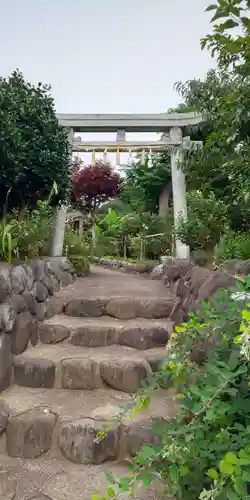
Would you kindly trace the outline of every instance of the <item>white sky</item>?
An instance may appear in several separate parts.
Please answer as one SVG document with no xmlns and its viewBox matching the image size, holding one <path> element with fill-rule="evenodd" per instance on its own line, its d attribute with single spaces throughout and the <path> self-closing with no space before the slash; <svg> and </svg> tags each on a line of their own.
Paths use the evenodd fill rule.
<svg viewBox="0 0 250 500">
<path fill-rule="evenodd" d="M 173 88 L 174 83 L 179 80 L 183 81 L 196 77 L 203 77 L 208 69 L 214 65 L 208 54 L 200 50 L 200 38 L 212 30 L 209 25 L 209 17 L 204 11 L 210 0 L 49 0 L 1 0 L 0 5 L 0 43 L 1 47 L 0 68 L 0 76 L 7 76 L 16 68 L 20 69 L 26 78 L 34 82 L 40 81 L 51 84 L 57 112 L 68 113 L 160 113 L 178 104 L 180 99 Z M 114 137 L 109 135 L 107 139 Z"/>
</svg>

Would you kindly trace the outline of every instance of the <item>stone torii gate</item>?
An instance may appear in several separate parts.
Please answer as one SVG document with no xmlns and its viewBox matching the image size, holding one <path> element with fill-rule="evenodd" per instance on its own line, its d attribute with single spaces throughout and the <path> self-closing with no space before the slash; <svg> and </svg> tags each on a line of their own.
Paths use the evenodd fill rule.
<svg viewBox="0 0 250 500">
<path fill-rule="evenodd" d="M 168 150 L 171 157 L 172 188 L 173 196 L 174 222 L 176 228 L 180 215 L 187 217 L 186 187 L 185 176 L 180 166 L 183 161 L 183 151 L 195 145 L 200 147 L 201 142 L 192 142 L 189 137 L 183 137 L 186 127 L 198 124 L 202 121 L 202 117 L 195 113 L 173 113 L 169 114 L 58 114 L 57 117 L 60 125 L 67 128 L 71 151 L 92 152 L 92 161 L 95 162 L 95 152 L 102 152 L 105 161 L 109 152 L 116 152 L 118 162 L 120 152 L 128 152 L 130 156 L 134 152 L 142 152 L 142 164 L 145 152 L 156 152 Z M 64 235 L 67 207 L 64 205 L 59 209 L 53 235 L 52 250 L 52 256 L 62 256 Z M 94 133 L 99 132 L 105 133 L 110 132 L 117 132 L 116 141 L 94 141 L 82 142 L 74 139 L 74 132 L 90 132 Z M 126 132 L 157 132 L 163 134 L 160 141 L 126 141 Z M 189 257 L 189 248 L 180 241 L 176 239 L 176 257 L 185 259 Z"/>
</svg>

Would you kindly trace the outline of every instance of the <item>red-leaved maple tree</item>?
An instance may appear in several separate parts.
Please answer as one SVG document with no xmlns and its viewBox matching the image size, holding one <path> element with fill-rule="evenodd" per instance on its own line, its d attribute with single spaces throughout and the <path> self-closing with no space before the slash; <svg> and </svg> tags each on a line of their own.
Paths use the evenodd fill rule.
<svg viewBox="0 0 250 500">
<path fill-rule="evenodd" d="M 122 183 L 119 173 L 114 170 L 110 164 L 99 161 L 97 161 L 95 165 L 84 165 L 82 161 L 77 159 L 73 162 L 72 169 L 72 190 L 73 196 L 79 208 L 84 212 L 92 215 L 101 204 L 119 195 Z"/>
</svg>

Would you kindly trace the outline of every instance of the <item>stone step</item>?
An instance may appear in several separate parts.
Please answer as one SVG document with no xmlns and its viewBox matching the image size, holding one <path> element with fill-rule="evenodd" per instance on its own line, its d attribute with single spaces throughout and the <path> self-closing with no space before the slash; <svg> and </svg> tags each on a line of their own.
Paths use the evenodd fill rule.
<svg viewBox="0 0 250 500">
<path fill-rule="evenodd" d="M 156 319 L 152 320 L 141 318 L 122 320 L 105 316 L 93 318 L 83 317 L 81 318 L 62 315 L 58 315 L 39 324 L 38 331 L 38 335 L 41 342 L 45 344 L 57 344 L 62 342 L 84 347 L 98 347 L 116 344 L 143 350 L 166 345 L 173 330 L 173 322 L 168 319 Z"/>
<path fill-rule="evenodd" d="M 80 317 L 94 317 L 109 316 L 120 319 L 126 319 L 143 318 L 148 319 L 171 318 L 174 314 L 179 301 L 175 295 L 170 295 L 170 294 L 163 298 L 147 297 L 148 298 L 134 297 L 79 297 L 71 299 L 65 304 L 64 309 L 65 314 L 69 316 Z"/>
<path fill-rule="evenodd" d="M 24 353 L 13 358 L 13 372 L 12 379 L 14 384 L 24 387 L 51 389 L 55 387 L 61 389 L 93 391 L 106 386 L 126 393 L 134 393 L 139 389 L 144 380 L 148 379 L 153 371 L 157 371 L 161 363 L 166 357 L 166 351 L 165 347 L 156 348 L 140 351 L 132 348 L 114 345 L 100 348 L 81 348 L 68 344 L 58 344 L 57 346 L 41 344 L 30 348 Z"/>
<path fill-rule="evenodd" d="M 80 391 L 75 392 L 56 389 L 43 389 L 21 388 L 14 385 L 2 393 L 2 402 L 0 406 L 0 420 L 2 424 L 0 442 L 0 453 L 15 457 L 26 459 L 34 459 L 47 454 L 52 458 L 66 458 L 72 462 L 83 464 L 93 464 L 98 465 L 108 461 L 121 461 L 126 457 L 135 455 L 143 444 L 155 443 L 159 441 L 152 428 L 154 423 L 167 426 L 176 410 L 177 406 L 173 391 L 156 390 L 150 408 L 141 412 L 137 417 L 131 415 L 131 410 L 124 410 L 123 405 L 131 406 L 131 398 L 114 390 L 108 391 L 104 387 L 92 392 Z M 6 407 L 9 414 L 6 419 Z"/>
</svg>

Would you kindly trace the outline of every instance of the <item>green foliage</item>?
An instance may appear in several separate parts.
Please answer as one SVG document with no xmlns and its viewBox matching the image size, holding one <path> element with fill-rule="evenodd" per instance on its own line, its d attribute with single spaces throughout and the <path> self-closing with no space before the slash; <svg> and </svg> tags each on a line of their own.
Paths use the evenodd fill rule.
<svg viewBox="0 0 250 500">
<path fill-rule="evenodd" d="M 206 250 L 211 251 L 219 240 L 220 236 L 225 230 L 227 226 L 227 208 L 223 202 L 224 201 L 216 200 L 214 193 L 209 193 L 205 198 L 201 191 L 192 191 L 187 194 L 188 210 L 188 216 L 186 221 L 182 216 L 179 220 L 179 225 L 174 234 L 184 243 L 190 246 L 191 250 L 203 249 Z"/>
<path fill-rule="evenodd" d="M 89 261 L 88 257 L 83 255 L 69 255 L 69 260 L 75 269 L 78 277 L 81 277 L 89 274 L 89 267 L 90 269 Z"/>
<path fill-rule="evenodd" d="M 249 14 L 250 4 L 249 0 L 217 0 L 216 3 L 209 5 L 206 10 L 212 13 L 211 23 L 213 23 L 213 33 L 204 37 L 201 41 L 202 48 L 207 47 L 210 51 L 212 55 L 216 57 L 219 64 L 223 69 L 230 69 L 244 76 L 249 75 L 250 59 L 250 21 Z"/>
<path fill-rule="evenodd" d="M 83 235 L 79 234 L 71 229 L 70 227 L 66 227 L 65 231 L 64 240 L 64 246 L 65 250 L 69 256 L 74 255 L 84 256 L 88 256 L 90 253 L 90 240 L 89 236 L 84 233 Z"/>
<path fill-rule="evenodd" d="M 228 215 L 231 227 L 237 229 L 248 229 L 250 210 L 249 154 L 250 123 L 247 110 L 250 104 L 249 80 L 221 71 L 210 70 L 204 81 L 198 80 L 191 80 L 182 85 L 178 85 L 178 89 L 187 103 L 193 104 L 199 112 L 203 114 L 205 123 L 193 128 L 193 135 L 200 133 L 203 141 L 203 148 L 187 152 L 185 160 L 185 170 L 189 187 L 193 189 L 200 189 L 205 194 L 212 190 L 217 199 L 223 199 L 228 206 Z"/>
<path fill-rule="evenodd" d="M 50 240 L 52 234 L 53 220 L 53 210 L 46 202 L 38 201 L 36 207 L 31 210 L 26 210 L 21 214 L 16 214 L 19 228 L 18 249 L 20 257 L 28 256 L 29 257 L 36 257 L 40 255 L 46 242 Z"/>
<path fill-rule="evenodd" d="M 172 219 L 171 214 L 164 219 L 158 215 L 147 213 L 136 213 L 132 212 L 123 216 L 118 215 L 115 210 L 109 209 L 108 213 L 103 217 L 98 216 L 96 230 L 96 244 L 95 253 L 97 256 L 112 255 L 117 257 L 122 256 L 131 257 L 157 259 L 159 255 L 169 253 L 172 243 L 171 239 L 172 225 Z M 148 238 L 148 236 L 157 234 L 152 238 Z M 126 251 L 124 253 L 124 246 Z"/>
<path fill-rule="evenodd" d="M 132 496 L 138 484 L 142 482 L 148 487 L 154 478 L 161 479 L 165 489 L 166 496 L 180 500 L 197 500 L 248 499 L 250 484 L 250 447 L 249 443 L 250 421 L 249 387 L 250 367 L 250 304 L 245 300 L 233 300 L 229 292 L 222 292 L 209 303 L 204 303 L 202 309 L 195 314 L 191 314 L 188 322 L 177 327 L 160 373 L 154 375 L 154 383 L 163 378 L 168 379 L 168 386 L 176 388 L 179 408 L 171 422 L 158 426 L 155 431 L 162 441 L 161 445 L 144 446 L 135 458 L 129 470 L 128 476 L 123 478 L 107 477 L 114 491 L 113 499 L 117 499 L 121 493 L 125 491 Z M 143 394 L 148 405 L 149 391 L 148 387 Z M 143 396 L 141 391 L 138 406 L 141 407 Z M 240 284 L 239 292 L 249 291 Z M 104 499 L 109 498 L 107 493 Z"/>
<path fill-rule="evenodd" d="M 249 33 L 250 23 L 248 2 L 244 0 L 217 0 L 206 9 L 212 12 L 213 32 L 202 40 L 202 47 L 206 46 L 217 59 L 218 65 L 218 70 L 210 70 L 204 80 L 194 79 L 182 84 L 177 84 L 177 89 L 188 106 L 192 106 L 204 116 L 204 122 L 191 130 L 191 136 L 200 133 L 204 142 L 203 148 L 186 154 L 185 170 L 190 188 L 201 189 L 204 194 L 212 190 L 217 199 L 223 199 L 228 206 L 228 215 L 231 228 L 237 231 L 248 231 L 250 216 L 250 184 L 249 180 L 250 136 L 250 122 L 248 110 L 250 105 L 250 87 L 249 83 L 250 67 L 250 41 Z M 234 30 L 233 25 L 239 26 Z"/>
<path fill-rule="evenodd" d="M 49 195 L 53 181 L 58 185 L 58 198 L 62 199 L 65 195 L 68 187 L 68 173 L 69 147 L 66 133 L 59 125 L 56 117 L 53 99 L 50 94 L 50 87 L 40 83 L 36 86 L 24 80 L 23 74 L 16 70 L 9 78 L 0 78 L 0 201 L 0 210 L 2 214 L 6 214 L 6 204 L 8 209 L 29 207 L 34 207 L 38 200 L 42 200 Z"/>
<path fill-rule="evenodd" d="M 241 234 L 242 233 L 237 233 L 229 232 L 222 236 L 218 244 L 215 249 L 215 259 L 217 264 L 220 264 L 228 260 L 233 259 L 245 260 L 250 258 L 250 238 L 249 234 L 245 233 Z"/>
<path fill-rule="evenodd" d="M 18 251 L 17 244 L 18 246 L 19 227 L 17 221 L 13 219 L 9 220 L 5 218 L 0 221 L 0 259 L 6 261 L 10 264 L 12 263 L 12 259 L 13 255 L 17 255 Z"/>
<path fill-rule="evenodd" d="M 140 159 L 136 160 L 132 164 L 126 166 L 126 176 L 121 195 L 121 199 L 127 204 L 131 206 L 132 211 L 141 212 L 158 212 L 160 194 L 163 188 L 171 182 L 171 171 L 169 154 L 156 153 L 152 155 L 151 167 L 147 156 L 143 166 Z"/>
<path fill-rule="evenodd" d="M 26 209 L 21 212 L 15 211 L 0 220 L 0 259 L 6 260 L 11 264 L 12 258 L 21 259 L 37 257 L 38 255 L 45 254 L 46 246 L 50 245 L 50 238 L 52 234 L 53 218 L 54 210 L 50 205 L 50 201 L 57 192 L 57 185 L 54 183 L 47 200 L 37 202 L 36 207 L 31 210 Z"/>
</svg>

